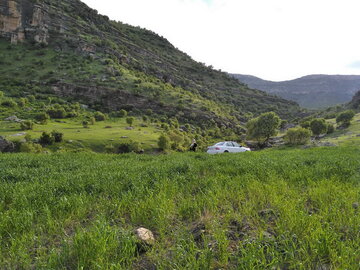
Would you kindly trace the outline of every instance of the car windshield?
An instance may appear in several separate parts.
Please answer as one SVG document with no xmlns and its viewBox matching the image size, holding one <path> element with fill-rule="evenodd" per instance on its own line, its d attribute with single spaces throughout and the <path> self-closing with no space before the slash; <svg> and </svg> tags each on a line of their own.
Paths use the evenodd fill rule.
<svg viewBox="0 0 360 270">
<path fill-rule="evenodd" d="M 224 145 L 224 142 L 218 142 L 220 143 L 216 143 L 215 146 L 220 146 Z"/>
<path fill-rule="evenodd" d="M 238 143 L 234 142 L 233 143 L 235 147 L 241 147 Z"/>
</svg>

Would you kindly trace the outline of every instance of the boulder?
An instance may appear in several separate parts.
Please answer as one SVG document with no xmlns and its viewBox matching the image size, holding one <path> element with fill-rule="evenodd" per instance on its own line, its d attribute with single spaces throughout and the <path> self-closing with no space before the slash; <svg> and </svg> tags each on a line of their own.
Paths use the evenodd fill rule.
<svg viewBox="0 0 360 270">
<path fill-rule="evenodd" d="M 15 150 L 15 146 L 13 142 L 8 141 L 4 138 L 0 136 L 0 152 L 14 152 Z"/>
<path fill-rule="evenodd" d="M 11 116 L 10 116 L 4 119 L 6 121 L 14 122 L 19 123 L 23 121 L 17 117 L 18 116 L 13 115 Z"/>
<path fill-rule="evenodd" d="M 141 227 L 137 229 L 136 228 L 135 233 L 136 235 L 139 240 L 143 243 L 147 245 L 153 245 L 155 243 L 155 239 L 153 233 L 148 229 Z"/>
</svg>

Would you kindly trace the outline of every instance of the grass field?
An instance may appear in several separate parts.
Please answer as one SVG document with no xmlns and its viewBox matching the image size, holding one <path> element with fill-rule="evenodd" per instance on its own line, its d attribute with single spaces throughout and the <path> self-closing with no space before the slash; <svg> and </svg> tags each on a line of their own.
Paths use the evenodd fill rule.
<svg viewBox="0 0 360 270">
<path fill-rule="evenodd" d="M 35 125 L 34 130 L 22 131 L 19 124 L 7 122 L 6 121 L 0 122 L 0 135 L 5 137 L 10 140 L 21 140 L 26 136 L 16 136 L 24 132 L 25 132 L 35 139 L 39 138 L 43 132 L 51 132 L 54 130 L 64 133 L 64 144 L 56 144 L 55 148 L 61 147 L 65 149 L 87 149 L 99 152 L 104 152 L 105 145 L 114 144 L 118 144 L 125 141 L 132 140 L 140 143 L 145 150 L 153 149 L 157 147 L 157 140 L 161 133 L 161 131 L 155 128 L 154 125 L 148 123 L 146 127 L 141 127 L 144 121 L 135 120 L 132 130 L 127 130 L 128 125 L 125 119 L 117 119 L 98 122 L 94 125 L 89 125 L 89 128 L 83 128 L 81 119 L 64 119 L 62 124 L 53 120 L 44 125 Z"/>
<path fill-rule="evenodd" d="M 359 211 L 360 193 L 360 149 L 356 147 L 332 147 L 301 150 L 269 150 L 258 152 L 212 156 L 201 153 L 176 154 L 155 156 L 145 155 L 113 155 L 82 153 L 52 154 L 0 154 L 0 269 L 7 269 L 353 269 L 360 269 L 360 215 Z M 153 231 L 156 239 L 155 245 L 147 248 L 140 247 L 132 231 L 141 225 Z"/>
</svg>

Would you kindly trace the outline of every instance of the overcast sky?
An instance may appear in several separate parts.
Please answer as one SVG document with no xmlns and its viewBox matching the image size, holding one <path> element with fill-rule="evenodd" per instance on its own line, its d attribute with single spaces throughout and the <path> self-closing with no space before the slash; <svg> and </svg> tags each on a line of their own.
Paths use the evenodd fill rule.
<svg viewBox="0 0 360 270">
<path fill-rule="evenodd" d="M 310 74 L 360 74 L 360 0 L 101 0 L 81 0 L 101 13 L 108 16 L 112 19 L 151 30 L 165 37 L 176 47 L 190 55 L 194 60 L 215 66 L 214 68 L 233 73 L 249 74 L 270 80 L 286 80 Z"/>
</svg>

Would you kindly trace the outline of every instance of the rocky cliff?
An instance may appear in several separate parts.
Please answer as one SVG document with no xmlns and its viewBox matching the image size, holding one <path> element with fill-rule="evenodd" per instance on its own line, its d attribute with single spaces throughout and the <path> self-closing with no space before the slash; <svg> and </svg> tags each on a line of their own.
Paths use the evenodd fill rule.
<svg viewBox="0 0 360 270">
<path fill-rule="evenodd" d="M 281 117 L 289 119 L 296 117 L 301 110 L 296 103 L 269 95 L 261 91 L 250 89 L 225 73 L 213 69 L 195 61 L 185 53 L 180 51 L 164 38 L 148 30 L 109 20 L 107 16 L 99 15 L 97 11 L 90 8 L 79 0 L 0 0 L 0 45 L 3 49 L 0 59 L 0 87 L 7 89 L 21 85 L 28 89 L 29 80 L 34 88 L 39 87 L 45 91 L 77 101 L 96 103 L 96 110 L 111 110 L 130 107 L 138 111 L 151 110 L 158 114 L 181 119 L 201 122 L 205 119 L 215 119 L 219 125 L 234 126 L 246 120 L 249 112 L 255 115 L 268 111 L 276 111 Z M 10 48 L 4 44 L 4 40 L 19 44 Z M 5 86 L 1 81 L 7 81 Z M 19 92 L 17 88 L 12 92 Z"/>
</svg>

